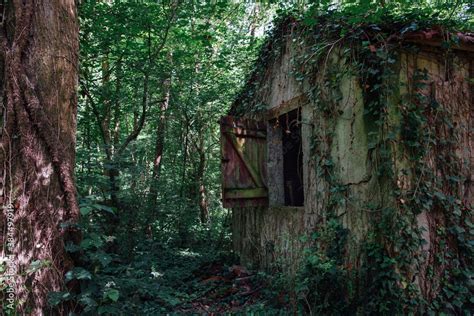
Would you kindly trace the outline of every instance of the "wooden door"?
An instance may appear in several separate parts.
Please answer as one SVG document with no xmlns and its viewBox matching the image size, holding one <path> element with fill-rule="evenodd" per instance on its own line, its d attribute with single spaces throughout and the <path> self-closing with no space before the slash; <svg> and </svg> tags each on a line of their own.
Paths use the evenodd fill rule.
<svg viewBox="0 0 474 316">
<path fill-rule="evenodd" d="M 222 183 L 223 204 L 225 208 L 255 206 L 263 206 L 268 205 L 267 170 L 266 164 L 267 160 L 266 127 L 265 123 L 247 119 L 237 119 L 231 116 L 226 116 L 221 118 L 221 161 Z"/>
</svg>

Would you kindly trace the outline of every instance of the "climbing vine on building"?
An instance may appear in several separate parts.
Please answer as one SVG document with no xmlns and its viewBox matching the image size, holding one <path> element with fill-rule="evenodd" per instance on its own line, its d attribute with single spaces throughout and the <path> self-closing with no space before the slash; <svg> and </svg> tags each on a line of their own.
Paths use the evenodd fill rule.
<svg viewBox="0 0 474 316">
<path fill-rule="evenodd" d="M 306 253 L 306 258 L 301 270 L 299 292 L 302 305 L 313 313 L 342 313 L 356 310 L 362 313 L 444 313 L 467 314 L 473 307 L 472 269 L 473 239 L 472 209 L 464 195 L 470 180 L 466 176 L 469 163 L 460 152 L 459 144 L 470 127 L 457 117 L 456 107 L 462 100 L 442 100 L 436 92 L 438 82 L 426 68 L 417 66 L 417 58 L 425 54 L 416 41 L 406 41 L 407 35 L 418 32 L 441 33 L 446 35 L 437 51 L 446 66 L 444 77 L 445 82 L 453 82 L 454 49 L 460 42 L 456 31 L 469 29 L 472 22 L 461 16 L 431 15 L 428 11 L 412 9 L 402 14 L 395 10 L 386 14 L 384 19 L 372 17 L 365 19 L 347 10 L 322 14 L 313 12 L 297 19 L 291 16 L 282 18 L 267 43 L 254 73 L 261 73 L 276 56 L 265 54 L 269 51 L 280 54 L 286 43 L 281 39 L 286 36 L 306 45 L 293 64 L 295 78 L 303 86 L 308 85 L 307 94 L 314 109 L 313 117 L 324 118 L 313 122 L 313 135 L 311 141 L 311 158 L 316 177 L 324 180 L 323 189 L 316 198 L 325 201 L 312 246 Z M 336 122 L 342 113 L 340 105 L 342 99 L 341 82 L 348 77 L 357 78 L 364 106 L 364 124 L 367 135 L 368 164 L 373 177 L 362 180 L 377 187 L 377 196 L 363 207 L 369 222 L 357 260 L 358 266 L 352 266 L 350 233 L 344 224 L 341 209 L 349 209 L 352 202 L 351 186 L 340 181 L 331 152 Z M 257 113 L 267 108 L 254 103 L 259 77 L 254 75 L 240 101 L 242 114 L 251 109 Z"/>
</svg>

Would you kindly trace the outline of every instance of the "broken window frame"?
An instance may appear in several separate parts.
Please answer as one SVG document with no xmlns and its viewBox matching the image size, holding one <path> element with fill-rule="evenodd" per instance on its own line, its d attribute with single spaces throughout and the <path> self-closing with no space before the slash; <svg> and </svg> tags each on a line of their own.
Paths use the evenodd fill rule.
<svg viewBox="0 0 474 316">
<path fill-rule="evenodd" d="M 273 206 L 293 208 L 300 208 L 305 206 L 305 186 L 303 172 L 304 167 L 302 129 L 302 106 L 279 108 L 280 111 L 272 113 L 275 116 L 267 120 L 268 166 L 268 171 L 269 177 L 268 181 L 269 195 L 269 205 Z M 298 132 L 298 140 L 296 144 L 298 148 L 295 153 L 298 155 L 295 158 L 297 164 L 296 168 L 297 176 L 299 180 L 297 184 L 299 188 L 300 192 L 299 196 L 291 201 L 290 194 L 286 182 L 289 174 L 286 157 L 288 150 L 294 150 L 294 148 L 287 149 L 288 144 L 285 145 L 284 128 L 284 124 L 281 123 L 287 118 L 294 122 L 286 122 L 286 124 L 297 125 Z M 295 117 L 290 119 L 290 115 Z"/>
<path fill-rule="evenodd" d="M 306 95 L 300 95 L 285 102 L 258 115 L 256 120 L 226 116 L 221 118 L 222 188 L 222 199 L 224 208 L 245 207 L 255 207 L 259 206 L 295 209 L 303 209 L 306 204 L 307 187 L 304 179 L 306 166 L 305 151 L 308 145 L 303 136 L 303 119 L 304 107 L 308 102 Z M 271 121 L 296 109 L 299 111 L 298 119 L 300 139 L 299 145 L 301 149 L 300 170 L 301 174 L 300 180 L 302 191 L 302 202 L 295 206 L 285 202 L 284 173 L 283 138 L 280 130 L 272 128 Z M 260 133 L 264 132 L 265 138 L 259 147 L 263 154 L 259 155 L 255 166 L 264 184 L 263 187 L 256 182 L 243 184 L 236 180 L 239 175 L 228 171 L 229 158 L 226 153 L 230 151 L 224 149 L 233 147 L 236 151 L 233 156 L 232 163 L 247 165 L 245 158 L 235 145 L 235 142 L 228 138 L 230 132 L 237 137 L 244 136 L 241 132 L 252 134 L 255 127 Z M 253 195 L 256 189 L 266 194 Z M 255 150 L 250 150 L 249 161 L 253 161 L 251 153 Z M 240 190 L 239 194 L 234 194 L 235 189 Z M 227 179 L 232 179 L 230 188 Z M 252 168 L 246 167 L 251 174 Z"/>
</svg>

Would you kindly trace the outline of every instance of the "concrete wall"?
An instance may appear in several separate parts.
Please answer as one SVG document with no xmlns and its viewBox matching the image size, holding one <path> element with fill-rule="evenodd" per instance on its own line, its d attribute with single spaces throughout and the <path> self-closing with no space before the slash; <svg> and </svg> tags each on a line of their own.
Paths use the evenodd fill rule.
<svg viewBox="0 0 474 316">
<path fill-rule="evenodd" d="M 279 258 L 283 264 L 295 271 L 305 245 L 299 238 L 304 235 L 308 236 L 324 224 L 331 193 L 329 184 L 317 169 L 321 162 L 316 160 L 311 148 L 316 141 L 320 151 L 331 153 L 325 158 L 332 162 L 334 176 L 345 189 L 344 197 L 338 205 L 336 212 L 349 234 L 346 263 L 354 267 L 360 266 L 359 248 L 370 227 L 371 206 L 378 208 L 396 203 L 387 193 L 375 174 L 377 160 L 371 147 L 370 134 L 374 127 L 364 114 L 365 106 L 359 81 L 339 55 L 339 50 L 335 47 L 324 66 L 328 68 L 332 67 L 345 75 L 340 79 L 338 89 L 341 98 L 334 98 L 330 115 L 322 112 L 312 101 L 300 101 L 302 112 L 302 131 L 305 197 L 305 207 L 282 207 L 283 188 L 279 185 L 283 176 L 281 165 L 281 144 L 279 131 L 268 127 L 268 160 L 270 208 L 233 209 L 233 237 L 235 251 L 239 253 L 244 264 L 252 264 L 262 267 L 268 267 Z M 473 92 L 467 81 L 473 70 L 472 58 L 460 55 L 454 60 L 451 70 L 454 74 L 449 81 L 444 80 L 445 63 L 430 52 L 417 54 L 402 52 L 397 63 L 393 87 L 397 90 L 389 100 L 390 124 L 399 125 L 401 121 L 399 107 L 401 102 L 399 96 L 406 92 L 398 88 L 410 80 L 414 68 L 426 68 L 436 89 L 436 98 L 447 103 L 456 119 L 456 124 L 468 126 L 472 121 Z M 269 109 L 274 109 L 292 100 L 296 100 L 310 90 L 317 81 L 299 83 L 294 78 L 294 59 L 301 51 L 293 46 L 291 36 L 287 36 L 280 55 L 269 66 L 256 95 L 257 103 L 267 104 Z M 456 154 L 465 161 L 463 173 L 469 175 L 473 162 L 472 138 L 469 132 L 463 132 Z M 394 150 L 393 157 L 401 186 L 408 187 L 413 185 L 411 178 L 405 174 L 409 168 L 405 152 Z M 430 248 L 430 220 L 426 214 L 418 217 L 419 226 L 427 227 L 426 239 Z M 472 203 L 472 181 L 467 183 L 461 194 Z M 335 91 L 325 91 L 331 96 Z M 320 70 L 318 77 L 325 72 Z"/>
</svg>

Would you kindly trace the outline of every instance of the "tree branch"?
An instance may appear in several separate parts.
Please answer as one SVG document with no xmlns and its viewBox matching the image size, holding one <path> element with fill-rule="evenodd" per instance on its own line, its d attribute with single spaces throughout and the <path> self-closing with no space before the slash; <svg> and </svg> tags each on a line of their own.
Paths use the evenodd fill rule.
<svg viewBox="0 0 474 316">
<path fill-rule="evenodd" d="M 148 100 L 148 87 L 149 75 L 145 73 L 144 82 L 142 102 L 142 109 L 140 117 L 138 123 L 134 126 L 133 130 L 127 137 L 118 150 L 117 149 L 116 156 L 118 157 L 123 153 L 129 144 L 129 143 L 133 141 L 137 138 L 143 127 L 145 122 L 147 112 Z"/>
</svg>

